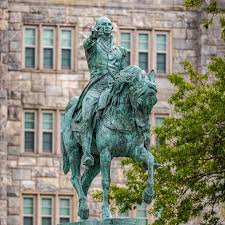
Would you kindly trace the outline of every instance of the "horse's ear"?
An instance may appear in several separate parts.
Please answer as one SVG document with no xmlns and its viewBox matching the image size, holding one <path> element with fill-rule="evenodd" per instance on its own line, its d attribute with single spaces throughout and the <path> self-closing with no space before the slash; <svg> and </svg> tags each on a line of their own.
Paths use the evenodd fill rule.
<svg viewBox="0 0 225 225">
<path fill-rule="evenodd" d="M 149 80 L 154 83 L 155 83 L 155 74 L 154 70 L 151 70 L 151 71 L 148 76 Z"/>
</svg>

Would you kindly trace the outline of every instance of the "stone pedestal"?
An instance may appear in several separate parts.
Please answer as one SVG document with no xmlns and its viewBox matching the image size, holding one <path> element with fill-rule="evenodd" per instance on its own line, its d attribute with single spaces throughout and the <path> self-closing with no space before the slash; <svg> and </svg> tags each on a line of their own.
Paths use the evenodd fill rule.
<svg viewBox="0 0 225 225">
<path fill-rule="evenodd" d="M 90 220 L 92 219 L 80 221 L 78 222 L 68 223 L 58 224 L 61 225 L 147 225 L 147 219 L 137 218 L 110 218 L 112 219 L 98 220 Z"/>
</svg>

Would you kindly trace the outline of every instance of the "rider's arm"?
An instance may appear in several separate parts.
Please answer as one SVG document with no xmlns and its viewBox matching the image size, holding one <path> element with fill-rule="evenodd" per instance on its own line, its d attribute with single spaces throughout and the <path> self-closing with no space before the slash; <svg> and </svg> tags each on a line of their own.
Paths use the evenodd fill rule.
<svg viewBox="0 0 225 225">
<path fill-rule="evenodd" d="M 121 69 L 121 70 L 125 68 L 127 65 L 127 59 L 126 61 L 127 55 L 127 50 L 125 48 L 121 47 L 120 48 L 120 49 L 122 53 Z"/>
<path fill-rule="evenodd" d="M 94 46 L 97 40 L 98 36 L 98 31 L 95 27 L 94 29 L 93 27 L 91 35 L 86 39 L 85 40 L 83 44 L 85 50 L 87 50 L 91 48 L 93 46 Z"/>
</svg>

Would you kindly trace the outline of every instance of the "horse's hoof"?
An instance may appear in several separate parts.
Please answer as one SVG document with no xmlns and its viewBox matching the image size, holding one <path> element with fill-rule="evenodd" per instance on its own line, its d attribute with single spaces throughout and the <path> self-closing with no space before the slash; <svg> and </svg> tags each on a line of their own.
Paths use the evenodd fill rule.
<svg viewBox="0 0 225 225">
<path fill-rule="evenodd" d="M 80 208 L 78 211 L 78 216 L 82 219 L 88 219 L 89 215 L 89 209 L 87 208 Z"/>
<path fill-rule="evenodd" d="M 146 204 L 150 204 L 152 201 L 154 197 L 154 192 L 153 191 L 151 192 L 144 191 L 143 196 L 143 200 Z"/>
</svg>

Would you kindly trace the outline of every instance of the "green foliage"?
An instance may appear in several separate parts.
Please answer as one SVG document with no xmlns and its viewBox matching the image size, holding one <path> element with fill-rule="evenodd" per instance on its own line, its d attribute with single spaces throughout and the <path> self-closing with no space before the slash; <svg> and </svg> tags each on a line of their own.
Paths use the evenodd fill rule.
<svg viewBox="0 0 225 225">
<path fill-rule="evenodd" d="M 209 66 L 209 74 L 198 74 L 187 60 L 183 64 L 185 70 L 189 78 L 172 73 L 169 77 L 170 82 L 176 87 L 176 92 L 170 97 L 170 103 L 174 105 L 179 117 L 170 117 L 165 120 L 162 126 L 155 130 L 160 142 L 159 147 L 153 149 L 156 159 L 164 166 L 155 172 L 155 182 L 156 198 L 152 212 L 157 218 L 154 225 L 174 225 L 187 222 L 193 217 L 198 216 L 203 211 L 205 211 L 203 224 L 211 225 L 220 223 L 215 210 L 218 205 L 225 202 L 225 58 L 214 58 Z M 147 175 L 140 165 L 129 160 L 125 160 L 122 165 L 126 179 L 126 187 L 121 187 L 113 186 L 111 189 L 111 198 L 115 200 L 117 205 L 123 211 L 130 209 L 133 204 L 140 204 L 142 199 L 142 193 L 146 184 Z"/>
<path fill-rule="evenodd" d="M 203 3 L 203 0 L 185 0 L 184 3 L 185 8 L 187 9 L 191 9 L 192 8 L 196 9 L 201 7 Z"/>
<path fill-rule="evenodd" d="M 184 6 L 187 10 L 194 9 L 206 11 L 208 14 L 208 16 L 207 17 L 203 19 L 203 27 L 207 29 L 209 28 L 209 26 L 213 24 L 214 16 L 216 15 L 220 15 L 221 32 L 221 36 L 225 41 L 225 19 L 224 17 L 225 9 L 218 6 L 218 0 L 184 0 Z"/>
</svg>

